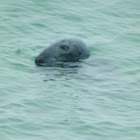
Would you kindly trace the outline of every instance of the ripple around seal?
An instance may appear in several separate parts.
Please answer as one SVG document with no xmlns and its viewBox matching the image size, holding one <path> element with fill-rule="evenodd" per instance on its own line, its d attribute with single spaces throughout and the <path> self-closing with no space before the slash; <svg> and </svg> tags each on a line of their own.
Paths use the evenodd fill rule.
<svg viewBox="0 0 140 140">
<path fill-rule="evenodd" d="M 127 1 L 116 0 L 112 1 L 108 0 L 102 1 L 92 0 L 80 1 L 81 0 L 73 1 L 69 0 L 65 1 L 49 0 L 26 0 L 16 1 L 1 0 L 0 3 L 0 89 L 0 139 L 5 140 L 13 140 L 17 139 L 22 140 L 51 140 L 78 140 L 93 139 L 97 140 L 101 139 L 106 140 L 138 140 L 140 137 L 140 112 L 139 108 L 140 92 L 140 58 L 139 54 L 140 50 L 139 44 L 140 44 L 139 34 L 140 24 L 140 1 L 125 0 Z M 66 37 L 76 37 L 80 38 L 86 43 L 91 55 L 90 58 L 77 65 L 80 67 L 50 67 L 42 68 L 35 66 L 34 61 L 35 57 L 46 47 L 54 41 Z"/>
</svg>

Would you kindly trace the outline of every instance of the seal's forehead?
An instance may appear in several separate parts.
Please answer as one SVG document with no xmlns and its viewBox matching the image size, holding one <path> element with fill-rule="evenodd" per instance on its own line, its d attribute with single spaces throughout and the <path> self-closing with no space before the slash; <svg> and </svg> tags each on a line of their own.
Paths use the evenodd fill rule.
<svg viewBox="0 0 140 140">
<path fill-rule="evenodd" d="M 60 41 L 60 43 L 68 45 L 74 45 L 78 44 L 78 41 L 77 40 L 69 39 L 64 39 Z"/>
<path fill-rule="evenodd" d="M 69 48 L 81 46 L 85 46 L 85 45 L 81 40 L 75 39 L 65 39 L 67 38 L 60 40 L 54 43 L 53 46 L 56 47 L 60 47 L 61 45 L 65 45 L 71 47 Z"/>
<path fill-rule="evenodd" d="M 60 41 L 60 43 L 64 44 L 68 44 L 72 41 L 64 39 Z"/>
<path fill-rule="evenodd" d="M 73 48 L 73 43 L 71 41 L 63 39 L 64 40 L 58 40 L 60 41 L 56 42 L 49 47 L 51 48 L 55 48 L 53 49 L 58 48 L 62 48 L 60 49 L 66 48 Z M 64 50 L 65 50 L 66 49 L 64 49 Z M 55 51 L 55 50 L 54 49 L 54 51 Z"/>
</svg>

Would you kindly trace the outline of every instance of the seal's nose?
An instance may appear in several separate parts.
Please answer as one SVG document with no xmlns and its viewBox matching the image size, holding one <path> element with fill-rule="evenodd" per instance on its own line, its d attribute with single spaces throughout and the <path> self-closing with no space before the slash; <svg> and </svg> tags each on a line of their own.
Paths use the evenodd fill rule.
<svg viewBox="0 0 140 140">
<path fill-rule="evenodd" d="M 42 63 L 44 63 L 44 60 L 37 57 L 35 60 L 36 65 L 41 66 Z"/>
</svg>

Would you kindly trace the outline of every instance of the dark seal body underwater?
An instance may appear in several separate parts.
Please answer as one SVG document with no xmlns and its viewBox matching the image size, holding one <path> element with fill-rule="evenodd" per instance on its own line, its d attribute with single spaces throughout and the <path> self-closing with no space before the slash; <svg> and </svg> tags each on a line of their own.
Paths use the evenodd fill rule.
<svg viewBox="0 0 140 140">
<path fill-rule="evenodd" d="M 36 57 L 35 61 L 36 65 L 41 66 L 52 66 L 61 64 L 67 62 L 76 62 L 82 59 L 85 59 L 89 57 L 90 55 L 90 54 L 87 48 L 85 43 L 82 40 L 78 39 L 62 39 L 52 44 L 44 50 Z"/>
</svg>

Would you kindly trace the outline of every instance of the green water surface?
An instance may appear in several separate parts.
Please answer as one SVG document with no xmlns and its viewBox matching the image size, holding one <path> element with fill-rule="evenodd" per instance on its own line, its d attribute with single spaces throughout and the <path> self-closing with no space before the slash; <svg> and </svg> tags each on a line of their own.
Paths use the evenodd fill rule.
<svg viewBox="0 0 140 140">
<path fill-rule="evenodd" d="M 140 0 L 104 0 L 102 1 L 96 0 L 10 0 L 0 0 L 0 140 L 140 140 Z M 80 38 L 86 43 L 91 55 L 90 58 L 80 63 L 80 67 L 74 68 L 46 67 L 39 67 L 35 66 L 34 61 L 35 57 L 46 47 L 54 41 L 66 37 L 76 37 Z"/>
</svg>

